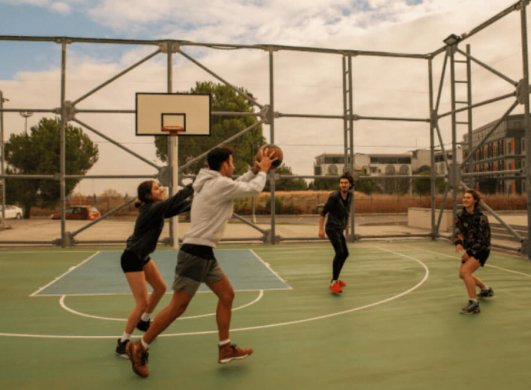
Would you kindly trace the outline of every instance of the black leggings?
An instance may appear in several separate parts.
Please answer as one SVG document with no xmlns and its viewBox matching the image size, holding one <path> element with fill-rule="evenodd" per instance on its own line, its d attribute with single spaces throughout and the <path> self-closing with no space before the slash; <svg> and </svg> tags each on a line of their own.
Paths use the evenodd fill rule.
<svg viewBox="0 0 531 390">
<path fill-rule="evenodd" d="M 343 234 L 343 230 L 337 229 L 326 229 L 326 233 L 335 251 L 335 255 L 333 261 L 333 273 L 332 280 L 338 280 L 341 271 L 345 262 L 349 255 L 349 252 L 347 247 L 345 238 Z"/>
</svg>

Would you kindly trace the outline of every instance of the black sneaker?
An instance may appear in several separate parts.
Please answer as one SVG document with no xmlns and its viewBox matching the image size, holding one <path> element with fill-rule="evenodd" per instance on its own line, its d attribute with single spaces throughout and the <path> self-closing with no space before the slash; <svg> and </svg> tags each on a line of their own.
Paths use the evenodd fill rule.
<svg viewBox="0 0 531 390">
<path fill-rule="evenodd" d="M 117 346 L 115 350 L 116 355 L 121 357 L 125 359 L 129 359 L 129 358 L 126 352 L 126 347 L 129 342 L 129 340 L 124 340 L 126 341 L 121 342 L 121 339 L 118 339 L 117 342 Z"/>
<path fill-rule="evenodd" d="M 460 313 L 463 314 L 476 314 L 480 313 L 480 309 L 479 304 L 478 302 L 470 301 L 469 301 L 467 305 L 464 307 L 462 309 Z"/>
<path fill-rule="evenodd" d="M 490 288 L 483 289 L 478 293 L 478 297 L 481 298 L 486 298 L 491 297 L 495 294 L 494 293 L 493 289 L 489 287 Z"/>
<path fill-rule="evenodd" d="M 149 329 L 151 321 L 152 320 L 145 321 L 141 320 L 137 323 L 136 328 L 138 329 L 144 332 L 145 332 Z"/>
</svg>

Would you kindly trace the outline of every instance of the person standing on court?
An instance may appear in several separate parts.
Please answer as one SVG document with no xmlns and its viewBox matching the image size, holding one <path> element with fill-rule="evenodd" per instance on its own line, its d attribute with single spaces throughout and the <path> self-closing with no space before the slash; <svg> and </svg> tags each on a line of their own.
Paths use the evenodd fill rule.
<svg viewBox="0 0 531 390">
<path fill-rule="evenodd" d="M 190 184 L 170 198 L 165 200 L 166 196 L 166 189 L 155 180 L 149 180 L 141 183 L 137 189 L 137 198 L 135 205 L 139 210 L 139 214 L 136 220 L 133 234 L 127 239 L 126 248 L 121 257 L 121 266 L 134 297 L 135 301 L 135 306 L 129 314 L 123 335 L 118 341 L 115 353 L 122 357 L 127 358 L 126 347 L 129 342 L 135 327 L 142 331 L 148 330 L 150 323 L 150 316 L 153 311 L 166 291 L 166 285 L 151 255 L 155 250 L 164 225 L 164 219 L 172 217 L 189 210 L 192 203 L 187 199 L 194 193 L 193 189 Z M 147 282 L 153 289 L 152 293 L 148 295 Z"/>
<path fill-rule="evenodd" d="M 224 364 L 236 359 L 246 358 L 254 352 L 251 348 L 240 348 L 231 342 L 229 335 L 234 290 L 229 280 L 218 264 L 213 251 L 221 238 L 226 224 L 233 214 L 233 200 L 240 197 L 255 196 L 263 190 L 266 182 L 266 175 L 275 160 L 262 152 L 260 158 L 255 163 L 252 170 L 235 180 L 231 179 L 234 172 L 233 151 L 226 147 L 217 147 L 207 154 L 208 168 L 201 169 L 193 184 L 195 195 L 192 203 L 190 228 L 183 240 L 183 244 L 179 250 L 173 286 L 174 293 L 170 303 L 158 313 L 150 328 L 138 342 L 132 342 L 127 345 L 127 353 L 132 363 L 133 372 L 142 377 L 150 375 L 147 363 L 149 346 L 170 324 L 183 314 L 197 291 L 201 283 L 205 283 L 218 297 L 216 316 L 218 331 L 218 363 Z"/>
<path fill-rule="evenodd" d="M 339 178 L 339 188 L 336 192 L 331 193 L 320 215 L 319 222 L 319 237 L 324 238 L 326 233 L 334 249 L 335 253 L 332 264 L 332 278 L 329 287 L 330 291 L 334 294 L 338 294 L 342 293 L 342 288 L 346 287 L 346 283 L 339 279 L 341 271 L 345 262 L 349 255 L 344 232 L 348 224 L 350 210 L 352 202 L 352 191 L 354 184 L 354 180 L 350 174 L 346 172 Z M 328 216 L 325 229 L 325 217 Z"/>
<path fill-rule="evenodd" d="M 484 266 L 490 254 L 490 243 L 491 237 L 490 226 L 487 218 L 482 212 L 479 206 L 480 200 L 480 196 L 475 190 L 465 190 L 463 197 L 463 209 L 458 214 L 455 223 L 455 238 L 454 242 L 457 252 L 464 251 L 461 258 L 461 263 L 459 271 L 459 276 L 464 282 L 468 296 L 468 304 L 460 310 L 462 314 L 476 314 L 480 312 L 478 297 L 483 298 L 492 297 L 494 294 L 493 289 L 489 287 L 473 274 L 478 268 Z M 479 294 L 476 293 L 476 286 L 480 288 Z"/>
</svg>

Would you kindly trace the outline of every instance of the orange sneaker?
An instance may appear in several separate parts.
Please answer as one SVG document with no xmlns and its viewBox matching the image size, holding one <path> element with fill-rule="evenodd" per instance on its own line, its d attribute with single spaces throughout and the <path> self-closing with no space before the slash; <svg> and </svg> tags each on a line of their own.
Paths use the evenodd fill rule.
<svg viewBox="0 0 531 390">
<path fill-rule="evenodd" d="M 340 294 L 342 293 L 342 289 L 339 283 L 340 282 L 336 282 L 332 284 L 331 284 L 329 288 L 331 293 L 336 294 Z"/>
<path fill-rule="evenodd" d="M 251 355 L 253 352 L 252 348 L 243 349 L 238 347 L 235 344 L 229 343 L 219 347 L 219 356 L 218 363 L 223 364 L 229 363 L 233 360 L 237 360 L 244 359 Z"/>
<path fill-rule="evenodd" d="M 142 345 L 140 341 L 135 342 L 129 342 L 126 347 L 126 352 L 132 364 L 132 368 L 135 374 L 141 377 L 147 377 L 149 374 L 149 368 L 147 364 L 149 355 Z"/>
<path fill-rule="evenodd" d="M 347 285 L 344 281 L 340 280 L 338 280 L 338 282 L 341 288 L 346 287 Z"/>
</svg>

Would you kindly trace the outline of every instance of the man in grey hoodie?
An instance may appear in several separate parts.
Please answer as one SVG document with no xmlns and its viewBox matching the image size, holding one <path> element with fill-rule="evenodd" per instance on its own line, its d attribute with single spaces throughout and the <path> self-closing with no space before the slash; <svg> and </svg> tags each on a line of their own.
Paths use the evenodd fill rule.
<svg viewBox="0 0 531 390">
<path fill-rule="evenodd" d="M 139 376 L 146 377 L 150 374 L 147 363 L 149 346 L 157 336 L 185 311 L 200 285 L 203 281 L 218 297 L 216 316 L 219 340 L 219 363 L 224 364 L 236 359 L 243 359 L 252 354 L 253 350 L 238 347 L 230 341 L 229 333 L 234 293 L 231 283 L 218 264 L 213 251 L 222 236 L 226 222 L 232 217 L 234 198 L 256 195 L 262 191 L 266 182 L 266 175 L 275 159 L 263 154 L 250 171 L 235 180 L 231 179 L 234 172 L 233 152 L 228 147 L 214 148 L 207 156 L 209 168 L 200 170 L 193 185 L 195 193 L 191 209 L 191 225 L 179 251 L 173 288 L 174 292 L 171 302 L 158 314 L 145 334 L 140 341 L 127 343 L 127 353 L 131 361 L 133 370 Z"/>
</svg>

